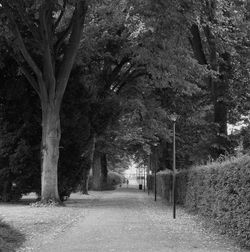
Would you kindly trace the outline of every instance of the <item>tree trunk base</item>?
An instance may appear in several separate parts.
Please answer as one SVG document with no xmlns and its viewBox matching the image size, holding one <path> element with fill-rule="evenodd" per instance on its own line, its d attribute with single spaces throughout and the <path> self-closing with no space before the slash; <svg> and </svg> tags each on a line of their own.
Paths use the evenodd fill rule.
<svg viewBox="0 0 250 252">
<path fill-rule="evenodd" d="M 58 200 L 54 200 L 50 199 L 48 200 L 42 200 L 35 202 L 37 203 L 32 204 L 32 206 L 41 207 L 58 207 L 65 206 L 65 205 L 62 201 Z"/>
<path fill-rule="evenodd" d="M 84 195 L 89 195 L 88 191 L 82 191 L 81 193 Z"/>
</svg>

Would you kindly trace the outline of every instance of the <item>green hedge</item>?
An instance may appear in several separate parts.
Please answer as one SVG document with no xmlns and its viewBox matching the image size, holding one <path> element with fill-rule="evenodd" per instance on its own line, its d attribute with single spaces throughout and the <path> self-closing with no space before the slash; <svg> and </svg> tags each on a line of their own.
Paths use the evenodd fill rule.
<svg viewBox="0 0 250 252">
<path fill-rule="evenodd" d="M 158 195 L 170 202 L 172 201 L 172 172 L 169 170 L 165 170 L 165 171 L 157 173 L 156 179 L 156 183 L 157 195 Z M 187 170 L 180 172 L 179 171 L 176 175 L 176 200 L 177 204 L 184 205 L 185 201 L 185 196 L 187 181 Z M 154 191 L 154 175 L 150 175 L 149 177 L 148 175 L 148 182 L 149 190 Z"/>
<path fill-rule="evenodd" d="M 194 167 L 186 171 L 178 172 L 176 180 L 176 193 L 177 203 L 184 205 L 189 210 L 194 211 L 213 220 L 219 227 L 221 231 L 235 238 L 243 245 L 250 248 L 250 156 L 244 156 L 240 158 L 235 158 L 222 162 L 215 162 L 208 165 Z M 171 172 L 157 173 L 157 194 L 171 202 L 172 177 Z M 150 176 L 148 180 L 150 190 L 154 191 L 154 176 Z"/>
<path fill-rule="evenodd" d="M 195 167 L 189 170 L 185 206 L 191 210 L 195 210 L 199 213 L 212 219 L 217 223 L 222 231 L 237 239 L 244 245 L 250 247 L 250 156 L 246 156 L 239 158 L 230 160 L 223 162 L 216 162 L 205 166 Z"/>
</svg>

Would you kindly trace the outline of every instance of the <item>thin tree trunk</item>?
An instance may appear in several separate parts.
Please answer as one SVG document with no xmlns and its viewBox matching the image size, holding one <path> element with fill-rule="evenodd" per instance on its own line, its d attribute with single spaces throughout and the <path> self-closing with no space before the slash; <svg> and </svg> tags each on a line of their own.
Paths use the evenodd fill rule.
<svg viewBox="0 0 250 252">
<path fill-rule="evenodd" d="M 107 158 L 106 153 L 102 153 L 101 156 L 101 185 L 102 189 L 105 189 L 107 186 L 108 171 L 107 166 Z"/>
<path fill-rule="evenodd" d="M 83 170 L 82 185 L 82 194 L 86 195 L 90 194 L 88 193 L 89 181 L 89 176 L 90 168 L 89 170 L 86 166 Z"/>
<path fill-rule="evenodd" d="M 3 187 L 3 192 L 1 193 L 2 195 L 2 201 L 5 202 L 9 202 L 11 198 L 10 197 L 11 184 L 8 180 L 4 182 Z"/>
<path fill-rule="evenodd" d="M 210 77 L 205 79 L 207 85 L 210 90 L 211 94 L 211 99 L 213 104 L 214 122 L 217 126 L 215 133 L 214 142 L 214 146 L 212 146 L 210 152 L 213 158 L 218 158 L 221 154 L 225 154 L 228 148 L 227 127 L 227 120 L 228 108 L 225 97 L 228 91 L 228 73 L 230 70 L 230 56 L 226 53 L 221 56 L 225 63 L 218 63 L 216 52 L 216 48 L 215 41 L 209 27 L 205 27 L 204 31 L 207 38 L 207 42 L 209 46 L 209 60 L 212 70 L 219 71 L 220 77 L 216 80 Z M 189 39 L 194 53 L 195 57 L 201 65 L 206 65 L 207 61 L 202 44 L 199 28 L 196 24 L 193 24 L 190 30 L 192 35 L 193 36 Z"/>
<path fill-rule="evenodd" d="M 228 106 L 226 97 L 228 92 L 228 80 L 230 69 L 230 57 L 228 53 L 220 54 L 220 58 L 224 60 L 224 63 L 219 60 L 217 54 L 215 40 L 214 36 L 211 32 L 208 26 L 203 29 L 204 30 L 207 40 L 209 46 L 210 58 L 210 63 L 212 70 L 219 72 L 219 77 L 216 79 L 211 79 L 211 95 L 213 103 L 214 109 L 214 122 L 216 125 L 215 145 L 211 148 L 211 152 L 212 156 L 216 159 L 221 155 L 225 155 L 225 154 L 229 148 L 229 144 L 227 136 Z"/>
<path fill-rule="evenodd" d="M 218 80 L 218 81 L 215 82 L 213 95 L 214 97 L 214 121 L 217 125 L 217 129 L 216 142 L 218 145 L 218 149 L 217 147 L 214 151 L 214 155 L 216 159 L 217 158 L 221 155 L 225 155 L 226 153 L 230 148 L 230 143 L 228 139 L 227 127 L 228 117 L 228 108 L 227 97 L 229 86 L 229 81 L 231 69 L 231 61 L 230 56 L 228 53 L 224 53 L 220 55 L 224 62 L 220 62 L 219 67 L 220 76 Z"/>
<path fill-rule="evenodd" d="M 190 43 L 192 47 L 194 55 L 198 62 L 202 65 L 206 65 L 207 63 L 206 57 L 203 48 L 200 34 L 199 27 L 195 24 L 193 24 L 190 29 L 190 30 L 192 37 L 189 38 Z"/>
<path fill-rule="evenodd" d="M 92 187 L 93 190 L 101 190 L 101 154 L 99 152 L 95 151 L 94 155 L 92 171 L 93 176 Z"/>
<path fill-rule="evenodd" d="M 93 162 L 95 150 L 96 138 L 95 133 L 92 140 L 92 145 L 90 151 L 89 157 L 88 159 L 88 163 L 86 167 L 84 167 L 83 172 L 82 189 L 82 193 L 88 195 L 89 179 L 89 174 L 91 169 L 93 169 Z"/>
<path fill-rule="evenodd" d="M 41 201 L 46 202 L 46 203 L 51 201 L 60 202 L 58 190 L 58 182 L 57 171 L 59 155 L 59 146 L 61 135 L 60 121 L 59 110 L 60 105 L 55 105 L 50 103 L 49 105 L 45 104 L 42 105 L 42 138 L 42 184 Z"/>
</svg>

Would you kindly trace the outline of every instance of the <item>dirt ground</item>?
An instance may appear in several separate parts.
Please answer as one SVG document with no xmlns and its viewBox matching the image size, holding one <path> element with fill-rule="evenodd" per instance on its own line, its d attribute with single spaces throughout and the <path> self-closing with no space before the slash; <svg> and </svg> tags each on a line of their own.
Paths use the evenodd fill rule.
<svg viewBox="0 0 250 252">
<path fill-rule="evenodd" d="M 91 196 L 85 196 L 78 194 L 73 194 L 70 199 L 66 202 L 66 207 L 44 208 L 36 208 L 25 205 L 14 205 L 11 207 L 8 205 L 0 205 L 0 216 L 3 216 L 5 221 L 12 224 L 26 235 L 26 241 L 18 251 L 57 252 L 69 252 L 73 251 L 100 252 L 112 251 L 127 252 L 145 252 L 150 251 L 154 252 L 197 251 L 216 251 L 220 252 L 229 251 L 233 252 L 244 251 L 248 251 L 239 248 L 233 241 L 217 234 L 214 230 L 204 228 L 203 222 L 196 216 L 188 214 L 182 208 L 177 208 L 177 217 L 174 221 L 172 217 L 172 207 L 160 200 L 154 203 L 153 196 L 130 186 L 127 190 L 125 186 L 115 191 L 99 192 L 91 192 Z"/>
<path fill-rule="evenodd" d="M 68 229 L 75 223 L 80 219 L 84 218 L 86 209 L 91 203 L 95 201 L 99 196 L 92 193 L 91 197 L 79 194 L 72 195 L 72 200 L 71 198 L 65 207 L 31 207 L 29 204 L 35 200 L 36 196 L 32 194 L 26 197 L 18 204 L 0 204 L 0 218 L 6 223 L 10 224 L 16 229 L 20 231 L 24 234 L 26 239 L 21 248 L 16 251 L 37 251 L 39 247 L 43 246 L 43 245 L 52 241 L 61 233 Z M 77 198 L 77 202 L 73 199 L 76 197 Z M 80 207 L 77 207 L 79 203 Z"/>
</svg>

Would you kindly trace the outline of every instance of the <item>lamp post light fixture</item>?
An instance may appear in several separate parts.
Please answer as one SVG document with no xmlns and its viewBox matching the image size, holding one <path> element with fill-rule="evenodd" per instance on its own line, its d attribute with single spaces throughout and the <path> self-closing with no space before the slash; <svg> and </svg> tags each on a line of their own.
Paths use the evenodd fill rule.
<svg viewBox="0 0 250 252">
<path fill-rule="evenodd" d="M 175 220 L 176 216 L 176 148 L 175 131 L 175 125 L 178 118 L 178 116 L 177 114 L 173 114 L 169 117 L 173 124 L 173 174 L 172 191 L 173 209 L 173 217 Z"/>
</svg>

